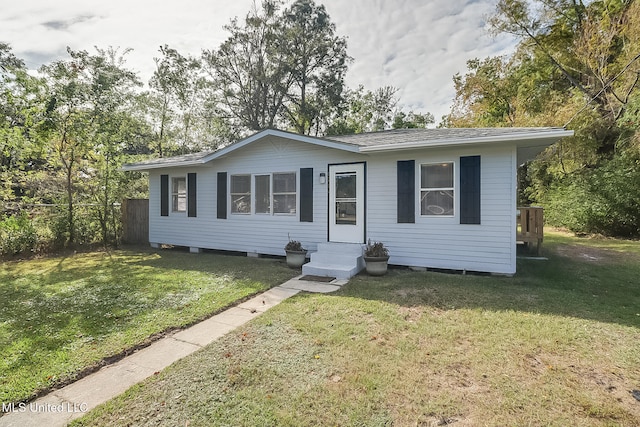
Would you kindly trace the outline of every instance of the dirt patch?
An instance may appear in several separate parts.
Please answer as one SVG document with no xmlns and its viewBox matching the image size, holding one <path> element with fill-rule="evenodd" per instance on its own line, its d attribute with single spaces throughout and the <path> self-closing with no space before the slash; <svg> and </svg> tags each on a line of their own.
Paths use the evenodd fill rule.
<svg viewBox="0 0 640 427">
<path fill-rule="evenodd" d="M 398 310 L 400 314 L 405 320 L 409 322 L 414 323 L 420 320 L 424 311 L 423 307 L 418 306 L 412 307 L 404 307 L 400 306 Z"/>
<path fill-rule="evenodd" d="M 600 400 L 608 399 L 615 400 L 623 409 L 638 419 L 640 419 L 640 406 L 634 397 L 632 391 L 636 384 L 634 381 L 626 377 L 624 373 L 616 370 L 605 370 L 594 368 L 579 367 L 574 365 L 570 365 L 569 369 L 576 377 L 582 385 L 582 389 L 587 390 L 591 390 L 592 395 L 599 396 Z"/>
<path fill-rule="evenodd" d="M 634 258 L 633 254 L 626 253 L 605 249 L 586 246 L 574 245 L 560 245 L 556 247 L 556 251 L 559 255 L 580 261 L 598 264 L 609 264 L 622 262 Z"/>
</svg>

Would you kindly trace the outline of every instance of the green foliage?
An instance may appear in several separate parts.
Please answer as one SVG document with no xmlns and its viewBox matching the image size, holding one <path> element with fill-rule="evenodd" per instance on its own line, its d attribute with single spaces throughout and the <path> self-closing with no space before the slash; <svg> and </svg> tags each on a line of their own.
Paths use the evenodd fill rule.
<svg viewBox="0 0 640 427">
<path fill-rule="evenodd" d="M 422 114 L 411 111 L 407 113 L 398 108 L 399 100 L 397 96 L 398 89 L 392 86 L 384 86 L 373 91 L 365 89 L 361 84 L 356 90 L 347 90 L 343 102 L 339 106 L 335 117 L 325 131 L 327 135 L 340 135 L 379 131 L 391 129 L 424 128 L 430 124 L 434 123 L 433 115 L 429 113 Z"/>
<path fill-rule="evenodd" d="M 299 134 L 322 133 L 326 118 L 342 99 L 345 79 L 348 64 L 351 60 L 346 51 L 346 38 L 336 35 L 336 28 L 323 5 L 318 5 L 312 0 L 295 0 L 290 7 L 283 11 L 279 29 L 276 33 L 276 44 L 279 56 L 284 58 L 286 64 L 284 71 L 291 82 L 289 90 L 285 92 L 284 113 L 287 123 Z"/>
<path fill-rule="evenodd" d="M 211 132 L 206 132 L 205 91 L 205 81 L 202 69 L 202 62 L 197 58 L 182 55 L 176 50 L 166 45 L 160 47 L 161 58 L 154 58 L 156 69 L 149 83 L 151 89 L 146 100 L 154 130 L 154 144 L 160 157 L 176 153 L 183 154 L 205 148 L 212 148 L 217 145 Z"/>
<path fill-rule="evenodd" d="M 141 81 L 126 65 L 128 49 L 96 48 L 94 52 L 67 50 L 67 56 L 42 66 L 37 77 L 30 75 L 23 61 L 13 54 L 8 44 L 0 43 L 0 215 L 16 209 L 28 210 L 49 247 L 100 242 L 106 245 L 117 245 L 120 237 L 120 223 L 116 204 L 126 197 L 146 197 L 148 192 L 147 177 L 138 172 L 124 173 L 119 169 L 123 163 L 214 148 L 233 142 L 253 131 L 276 127 L 304 134 L 351 133 L 397 128 L 425 127 L 433 122 L 432 115 L 398 110 L 397 88 L 389 86 L 372 91 L 346 89 L 344 81 L 350 59 L 346 50 L 346 38 L 339 35 L 324 6 L 309 0 L 297 0 L 286 4 L 279 0 L 264 0 L 241 19 L 234 19 L 226 28 L 230 35 L 217 49 L 205 50 L 201 58 L 184 55 L 167 45 L 161 46 L 155 72 L 146 91 L 140 91 Z M 39 205 L 53 206 L 56 210 L 40 218 Z"/>
<path fill-rule="evenodd" d="M 547 222 L 553 225 L 565 227 L 577 233 L 597 233 L 607 235 L 633 237 L 640 235 L 640 159 L 623 154 L 607 162 L 598 168 L 571 175 L 553 185 L 545 195 L 544 202 L 547 209 L 545 213 Z"/>
<path fill-rule="evenodd" d="M 296 0 L 288 8 L 281 10 L 282 3 L 274 0 L 266 0 L 247 14 L 243 22 L 235 18 L 225 29 L 231 34 L 217 50 L 208 50 L 203 52 L 203 64 L 210 76 L 209 83 L 211 102 L 216 104 L 214 110 L 241 134 L 273 127 L 284 127 L 301 134 L 322 134 L 335 116 L 337 109 L 344 97 L 344 81 L 348 64 L 351 60 L 346 51 L 346 39 L 336 34 L 336 29 L 325 8 L 311 0 Z"/>
<path fill-rule="evenodd" d="M 520 176 L 520 201 L 545 204 L 548 222 L 579 232 L 626 236 L 639 236 L 638 219 L 638 193 L 637 160 L 640 156 L 640 134 L 638 130 L 640 103 L 639 81 L 640 59 L 640 1 L 597 1 L 591 2 L 500 0 L 489 22 L 495 32 L 515 35 L 520 40 L 516 51 L 511 57 L 497 57 L 468 61 L 466 74 L 454 76 L 456 96 L 452 112 L 444 122 L 451 126 L 566 126 L 576 132 L 574 137 L 564 139 L 549 149 Z"/>
<path fill-rule="evenodd" d="M 25 253 L 30 253 L 36 249 L 38 241 L 38 236 L 35 228 L 28 216 L 24 213 L 16 215 L 9 216 L 0 221 L 0 255 L 15 255 Z"/>
</svg>

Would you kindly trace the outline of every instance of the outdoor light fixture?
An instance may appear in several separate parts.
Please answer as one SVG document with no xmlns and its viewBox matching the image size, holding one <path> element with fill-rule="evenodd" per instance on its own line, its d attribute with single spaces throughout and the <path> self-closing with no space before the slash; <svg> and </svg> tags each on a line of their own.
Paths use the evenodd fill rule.
<svg viewBox="0 0 640 427">
<path fill-rule="evenodd" d="M 321 172 L 319 176 L 319 180 L 320 184 L 325 184 L 326 182 L 326 174 L 323 172 Z"/>
</svg>

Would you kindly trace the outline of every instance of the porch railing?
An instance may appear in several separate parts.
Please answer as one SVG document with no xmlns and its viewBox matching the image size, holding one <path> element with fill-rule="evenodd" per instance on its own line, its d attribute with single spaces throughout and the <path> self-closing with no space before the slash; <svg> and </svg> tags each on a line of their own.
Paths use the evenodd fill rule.
<svg viewBox="0 0 640 427">
<path fill-rule="evenodd" d="M 517 242 L 521 242 L 528 246 L 530 246 L 535 243 L 536 247 L 536 254 L 539 255 L 543 240 L 544 228 L 544 224 L 543 207 L 517 207 L 517 225 L 516 236 Z"/>
</svg>

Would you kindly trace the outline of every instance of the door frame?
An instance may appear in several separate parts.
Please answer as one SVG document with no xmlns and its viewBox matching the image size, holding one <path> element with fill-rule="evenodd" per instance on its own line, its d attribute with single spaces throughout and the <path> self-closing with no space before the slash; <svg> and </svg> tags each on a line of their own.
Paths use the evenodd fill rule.
<svg viewBox="0 0 640 427">
<path fill-rule="evenodd" d="M 367 161 L 361 161 L 359 162 L 354 162 L 332 163 L 328 164 L 327 195 L 328 202 L 327 221 L 327 242 L 331 242 L 331 214 L 332 210 L 335 210 L 335 201 L 331 196 L 331 189 L 334 184 L 332 181 L 332 168 L 335 167 L 353 165 L 362 165 L 362 177 L 363 181 L 362 192 L 362 205 L 363 209 L 362 214 L 362 233 L 361 240 L 353 243 L 366 243 L 367 221 Z"/>
</svg>

